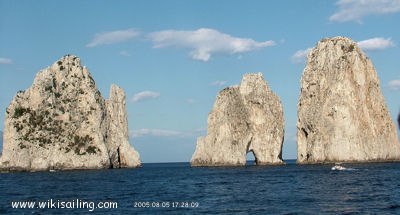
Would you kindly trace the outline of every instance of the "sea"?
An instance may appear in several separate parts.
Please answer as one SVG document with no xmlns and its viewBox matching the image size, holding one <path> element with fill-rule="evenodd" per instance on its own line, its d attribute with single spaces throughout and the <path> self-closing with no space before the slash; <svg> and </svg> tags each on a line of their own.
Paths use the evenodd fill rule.
<svg viewBox="0 0 400 215">
<path fill-rule="evenodd" d="M 296 165 L 295 160 L 287 160 L 284 166 L 255 166 L 251 160 L 246 167 L 200 167 L 192 168 L 189 163 L 146 163 L 139 169 L 122 169 L 46 172 L 0 173 L 0 214 L 400 214 L 400 163 L 341 164 L 343 170 L 332 170 L 333 165 Z"/>
</svg>

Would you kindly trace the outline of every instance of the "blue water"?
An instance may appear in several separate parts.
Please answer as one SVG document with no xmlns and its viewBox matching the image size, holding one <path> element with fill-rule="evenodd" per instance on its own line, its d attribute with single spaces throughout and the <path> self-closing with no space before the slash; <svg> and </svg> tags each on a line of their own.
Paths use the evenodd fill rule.
<svg viewBox="0 0 400 215">
<path fill-rule="evenodd" d="M 93 209 L 93 214 L 253 214 L 400 214 L 400 163 L 350 164 L 343 165 L 353 170 L 335 171 L 331 170 L 332 165 L 297 165 L 292 161 L 288 161 L 287 165 L 267 167 L 251 166 L 231 168 L 192 168 L 186 163 L 145 164 L 139 169 L 124 169 L 80 171 L 21 173 L 8 173 L 0 174 L 0 214 L 73 214 L 88 213 L 91 208 L 69 209 L 15 209 L 11 207 L 11 201 L 46 201 L 50 199 L 54 201 L 69 201 L 74 200 L 98 202 L 103 201 L 117 202 L 118 209 Z"/>
</svg>

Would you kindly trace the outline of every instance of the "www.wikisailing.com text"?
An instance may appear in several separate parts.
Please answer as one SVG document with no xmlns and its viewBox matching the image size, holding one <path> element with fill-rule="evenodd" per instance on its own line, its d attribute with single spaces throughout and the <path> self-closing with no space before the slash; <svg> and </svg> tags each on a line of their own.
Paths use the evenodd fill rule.
<svg viewBox="0 0 400 215">
<path fill-rule="evenodd" d="M 68 201 L 60 200 L 56 200 L 50 199 L 46 201 L 12 201 L 11 204 L 12 208 L 17 209 L 86 209 L 89 211 L 93 211 L 96 209 L 116 209 L 118 208 L 118 204 L 117 202 L 107 201 L 101 201 L 97 202 L 80 200 L 81 199 L 76 199 Z"/>
</svg>

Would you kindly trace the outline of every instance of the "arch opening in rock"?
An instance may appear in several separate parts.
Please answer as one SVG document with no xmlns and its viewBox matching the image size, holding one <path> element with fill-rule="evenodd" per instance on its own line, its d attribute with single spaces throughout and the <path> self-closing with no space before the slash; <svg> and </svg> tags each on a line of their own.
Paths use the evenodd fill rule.
<svg viewBox="0 0 400 215">
<path fill-rule="evenodd" d="M 257 165 L 257 159 L 255 155 L 253 150 L 249 150 L 248 152 L 247 150 L 246 157 L 246 165 Z"/>
</svg>

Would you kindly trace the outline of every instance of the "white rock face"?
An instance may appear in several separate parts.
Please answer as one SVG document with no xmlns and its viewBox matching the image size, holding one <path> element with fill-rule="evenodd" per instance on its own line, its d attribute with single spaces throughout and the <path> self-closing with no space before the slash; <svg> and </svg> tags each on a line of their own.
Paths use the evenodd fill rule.
<svg viewBox="0 0 400 215">
<path fill-rule="evenodd" d="M 125 105 L 125 94 L 123 90 L 119 87 L 115 85 L 111 85 L 110 94 L 109 98 L 106 102 L 107 116 L 108 121 L 106 131 L 107 139 L 106 143 L 108 150 L 112 167 L 116 168 L 127 167 L 137 167 L 141 164 L 138 152 L 133 149 L 130 145 L 128 139 L 129 139 L 127 115 Z"/>
<path fill-rule="evenodd" d="M 7 170 L 13 170 L 36 171 L 52 169 L 93 169 L 115 167 L 132 167 L 140 165 L 139 159 L 129 146 L 128 140 L 126 135 L 127 125 L 124 99 L 125 95 L 121 89 L 113 86 L 111 90 L 111 100 L 106 103 L 96 87 L 95 83 L 88 70 L 81 66 L 79 57 L 68 55 L 62 58 L 51 66 L 41 71 L 36 75 L 33 85 L 25 91 L 18 92 L 7 109 L 4 130 L 4 144 L 2 156 L 0 160 L 0 169 Z M 115 160 L 115 154 L 123 155 L 123 159 L 116 159 L 122 163 L 115 165 L 114 159 L 110 164 L 110 153 Z M 116 126 L 121 126 L 121 131 L 116 131 Z M 119 147 L 119 154 L 114 151 Z M 115 141 L 121 141 L 117 145 Z"/>
<path fill-rule="evenodd" d="M 208 132 L 207 136 L 198 138 L 196 149 L 192 157 L 191 162 L 191 166 L 241 166 L 246 164 L 246 154 L 253 151 L 257 165 L 274 164 L 282 164 L 282 148 L 284 133 L 284 126 L 283 109 L 279 98 L 273 93 L 264 80 L 261 73 L 257 74 L 245 74 L 240 85 L 226 88 L 220 92 L 216 99 L 214 106 L 208 117 Z"/>
<path fill-rule="evenodd" d="M 400 159 L 400 145 L 398 141 L 396 127 L 390 116 L 381 91 L 378 76 L 371 62 L 354 42 L 348 38 L 340 37 L 321 40 L 308 56 L 308 61 L 301 80 L 301 93 L 298 105 L 297 137 L 298 141 L 298 163 L 352 162 L 391 161 Z"/>
</svg>

